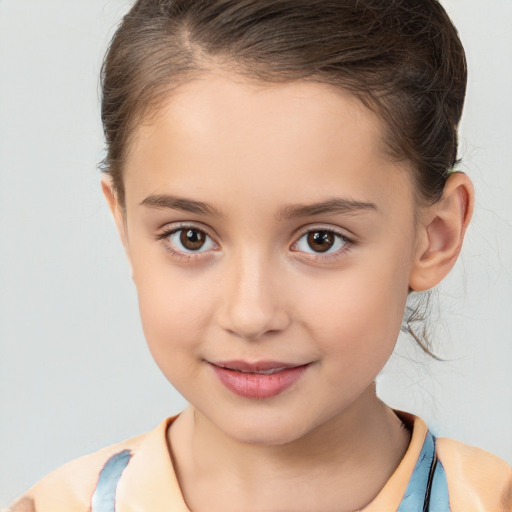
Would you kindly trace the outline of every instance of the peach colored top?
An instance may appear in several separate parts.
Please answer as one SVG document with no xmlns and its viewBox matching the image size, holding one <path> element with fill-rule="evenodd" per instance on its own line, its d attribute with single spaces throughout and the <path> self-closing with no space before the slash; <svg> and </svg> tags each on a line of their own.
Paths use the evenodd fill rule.
<svg viewBox="0 0 512 512">
<path fill-rule="evenodd" d="M 70 462 L 45 477 L 12 505 L 8 512 L 95 512 L 91 506 L 91 500 L 97 486 L 100 473 L 108 460 L 122 452 L 131 454 L 115 490 L 115 512 L 190 512 L 183 498 L 172 463 L 167 443 L 166 431 L 176 417 L 165 420 L 153 430 L 148 433 L 108 447 Z M 512 468 L 499 458 L 489 453 L 446 438 L 438 438 L 435 444 L 437 457 L 445 471 L 448 488 L 450 510 L 430 510 L 438 512 L 512 512 Z M 398 413 L 412 428 L 412 437 L 407 452 L 396 470 L 379 494 L 362 512 L 397 512 L 401 503 L 417 462 L 428 432 L 427 426 L 420 418 L 404 413 Z M 114 510 L 107 507 L 100 510 Z"/>
</svg>

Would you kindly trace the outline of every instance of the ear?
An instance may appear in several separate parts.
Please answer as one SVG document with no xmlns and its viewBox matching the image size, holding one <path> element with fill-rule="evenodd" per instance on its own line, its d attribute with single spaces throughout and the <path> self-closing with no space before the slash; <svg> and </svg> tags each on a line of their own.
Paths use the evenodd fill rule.
<svg viewBox="0 0 512 512">
<path fill-rule="evenodd" d="M 125 219 L 125 214 L 123 206 L 120 204 L 110 176 L 105 175 L 102 177 L 101 184 L 102 190 L 110 210 L 114 218 L 120 238 L 129 259 L 130 259 L 128 242 L 127 229 Z"/>
<path fill-rule="evenodd" d="M 458 171 L 451 174 L 447 179 L 441 199 L 433 205 L 426 208 L 421 214 L 415 259 L 412 267 L 409 286 L 413 291 L 423 291 L 434 287 L 446 276 L 455 264 L 461 249 L 465 233 L 472 215 L 474 204 L 474 189 L 471 181 L 467 175 Z"/>
</svg>

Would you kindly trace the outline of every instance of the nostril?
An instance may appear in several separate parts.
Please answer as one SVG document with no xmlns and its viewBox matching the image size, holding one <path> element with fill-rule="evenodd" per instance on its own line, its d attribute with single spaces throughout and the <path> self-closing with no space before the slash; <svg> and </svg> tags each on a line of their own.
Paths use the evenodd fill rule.
<svg viewBox="0 0 512 512">
<path fill-rule="evenodd" d="M 239 303 L 238 306 L 231 309 L 225 317 L 224 328 L 232 334 L 244 340 L 258 340 L 266 336 L 278 334 L 287 328 L 290 322 L 289 315 L 282 309 L 276 306 L 263 308 L 258 310 L 254 307 L 242 310 Z"/>
<path fill-rule="evenodd" d="M 287 306 L 283 296 L 285 290 L 277 285 L 278 280 L 274 279 L 276 272 L 280 271 L 267 255 L 263 255 L 253 247 L 236 253 L 230 261 L 229 270 L 225 277 L 219 290 L 218 322 L 224 330 L 241 339 L 248 340 L 258 340 L 264 336 L 276 334 L 287 328 L 290 322 Z"/>
</svg>

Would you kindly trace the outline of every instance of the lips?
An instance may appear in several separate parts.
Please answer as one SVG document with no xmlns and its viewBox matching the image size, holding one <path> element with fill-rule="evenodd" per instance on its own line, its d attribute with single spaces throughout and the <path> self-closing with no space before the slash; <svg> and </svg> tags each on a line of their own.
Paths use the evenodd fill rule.
<svg viewBox="0 0 512 512">
<path fill-rule="evenodd" d="M 288 363 L 273 361 L 263 361 L 252 363 L 240 360 L 235 361 L 219 362 L 212 363 L 218 366 L 227 369 L 249 373 L 256 373 L 272 371 L 277 371 L 289 368 L 299 367 L 303 365 L 288 364 Z"/>
<path fill-rule="evenodd" d="M 242 397 L 254 399 L 264 399 L 273 397 L 281 393 L 301 378 L 309 366 L 309 364 L 297 365 L 275 361 L 262 361 L 254 363 L 250 363 L 245 361 L 223 361 L 210 364 L 214 372 L 224 386 L 230 391 Z"/>
</svg>

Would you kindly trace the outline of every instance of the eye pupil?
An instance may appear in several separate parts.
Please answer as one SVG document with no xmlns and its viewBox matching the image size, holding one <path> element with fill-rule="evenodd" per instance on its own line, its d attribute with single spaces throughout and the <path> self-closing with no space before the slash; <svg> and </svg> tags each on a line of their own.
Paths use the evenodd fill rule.
<svg viewBox="0 0 512 512">
<path fill-rule="evenodd" d="M 335 242 L 335 237 L 333 233 L 326 231 L 316 231 L 308 234 L 307 241 L 310 248 L 317 252 L 325 252 L 333 246 Z"/>
<path fill-rule="evenodd" d="M 204 233 L 198 230 L 194 229 L 185 229 L 181 231 L 180 238 L 181 243 L 186 249 L 191 250 L 196 250 L 201 249 L 204 244 L 205 244 L 206 238 Z"/>
</svg>

